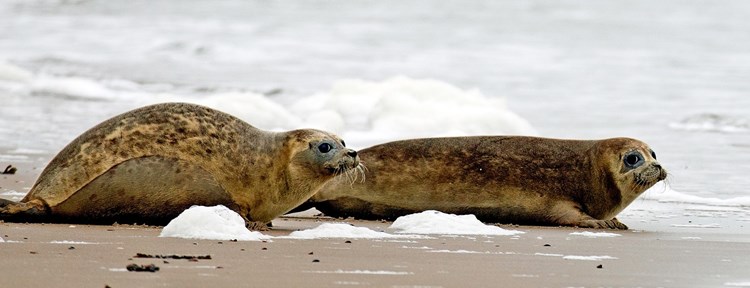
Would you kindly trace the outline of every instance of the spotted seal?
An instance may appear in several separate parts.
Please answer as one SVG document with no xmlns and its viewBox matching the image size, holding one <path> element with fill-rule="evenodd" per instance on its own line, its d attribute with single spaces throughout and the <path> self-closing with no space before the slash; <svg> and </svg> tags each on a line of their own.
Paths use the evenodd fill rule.
<svg viewBox="0 0 750 288">
<path fill-rule="evenodd" d="M 43 171 L 27 195 L 19 202 L 0 200 L 0 218 L 7 221 L 111 224 L 115 222 L 163 225 L 192 205 L 223 205 L 237 212 L 246 220 L 249 227 L 259 227 L 302 203 L 337 175 L 353 171 L 359 164 L 358 152 L 347 148 L 339 137 L 324 131 L 305 129 L 282 132 L 269 132 L 258 129 L 243 121 L 223 112 L 197 105 L 182 103 L 165 103 L 140 108 L 109 119 L 85 132 L 60 151 Z"/>
<path fill-rule="evenodd" d="M 531 137 L 478 136 L 474 137 L 432 138 L 398 141 L 375 146 L 360 151 L 360 156 L 367 169 L 365 181 L 350 181 L 339 179 L 329 183 L 296 211 L 313 207 L 330 216 L 391 220 L 400 216 L 426 210 L 437 210 L 448 213 L 474 214 L 484 222 L 541 225 L 558 225 L 597 228 L 628 229 L 614 217 L 647 189 L 668 175 L 656 159 L 656 154 L 644 143 L 636 139 L 620 138 L 597 140 L 566 140 Z"/>
</svg>

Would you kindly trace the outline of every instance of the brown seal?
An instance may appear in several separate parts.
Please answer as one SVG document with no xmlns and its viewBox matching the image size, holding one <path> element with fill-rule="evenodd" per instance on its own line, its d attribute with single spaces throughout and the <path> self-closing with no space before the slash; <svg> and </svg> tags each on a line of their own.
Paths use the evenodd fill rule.
<svg viewBox="0 0 750 288">
<path fill-rule="evenodd" d="M 509 137 L 479 136 L 470 137 L 415 139 L 388 143 L 361 150 L 359 154 L 366 168 L 365 181 L 349 181 L 340 178 L 330 182 L 297 211 L 313 206 L 328 216 L 391 220 L 400 216 L 426 210 L 435 210 L 457 214 L 474 214 L 483 222 L 540 225 L 551 225 L 627 229 L 615 216 L 644 191 L 667 176 L 657 161 L 655 153 L 644 143 L 635 139 L 619 138 L 592 141 L 551 139 L 531 137 Z"/>
<path fill-rule="evenodd" d="M 39 222 L 112 223 L 141 223 L 163 225 L 192 205 L 223 205 L 239 213 L 251 227 L 268 222 L 302 203 L 337 175 L 350 171 L 359 165 L 358 152 L 346 148 L 343 141 L 335 135 L 322 131 L 307 129 L 284 132 L 271 132 L 260 130 L 228 114 L 202 106 L 182 103 L 168 103 L 143 107 L 112 118 L 92 128 L 68 144 L 46 167 L 26 197 L 19 203 L 6 200 L 0 201 L 0 219 L 11 221 Z"/>
</svg>

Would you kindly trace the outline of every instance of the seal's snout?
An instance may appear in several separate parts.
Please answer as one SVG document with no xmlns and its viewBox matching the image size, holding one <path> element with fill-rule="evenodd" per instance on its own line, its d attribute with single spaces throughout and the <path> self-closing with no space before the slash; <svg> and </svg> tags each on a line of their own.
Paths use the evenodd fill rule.
<svg viewBox="0 0 750 288">
<path fill-rule="evenodd" d="M 357 151 L 353 150 L 354 149 L 350 149 L 345 153 L 349 156 L 353 158 L 354 158 L 358 155 Z"/>
<path fill-rule="evenodd" d="M 651 165 L 659 172 L 659 174 L 657 179 L 657 181 L 661 181 L 667 178 L 667 172 L 658 162 Z"/>
</svg>

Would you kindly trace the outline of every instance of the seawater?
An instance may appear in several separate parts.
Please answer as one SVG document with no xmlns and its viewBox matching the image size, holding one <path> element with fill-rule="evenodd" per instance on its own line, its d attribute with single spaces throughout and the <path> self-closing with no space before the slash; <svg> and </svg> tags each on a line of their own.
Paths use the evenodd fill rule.
<svg viewBox="0 0 750 288">
<path fill-rule="evenodd" d="M 102 120 L 138 106 L 167 101 L 194 102 L 227 111 L 263 129 L 276 130 L 311 127 L 338 132 L 356 149 L 395 139 L 435 136 L 502 134 L 591 139 L 624 136 L 638 138 L 650 144 L 669 173 L 669 187 L 656 188 L 643 198 L 740 208 L 739 217 L 746 217 L 750 164 L 750 26 L 743 11 L 750 11 L 750 1 L 722 1 L 721 6 L 711 1 L 457 1 L 190 1 L 8 1 L 0 1 L 0 152 L 0 165 L 25 161 L 45 163 L 74 137 Z"/>
</svg>

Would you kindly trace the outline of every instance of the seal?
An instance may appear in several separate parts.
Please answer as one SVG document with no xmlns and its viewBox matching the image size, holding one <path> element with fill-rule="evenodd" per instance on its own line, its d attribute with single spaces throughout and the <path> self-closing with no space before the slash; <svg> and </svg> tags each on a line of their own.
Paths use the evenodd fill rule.
<svg viewBox="0 0 750 288">
<path fill-rule="evenodd" d="M 392 220 L 403 215 L 429 210 L 458 214 L 474 214 L 483 222 L 514 224 L 568 226 L 599 228 L 628 229 L 614 217 L 647 189 L 667 177 L 666 172 L 656 160 L 656 154 L 644 143 L 635 139 L 619 138 L 600 140 L 566 140 L 531 137 L 476 136 L 468 137 L 416 139 L 386 143 L 359 151 L 361 159 L 367 168 L 364 181 L 348 181 L 344 178 L 331 181 L 295 212 L 314 206 L 328 216 Z"/>
<path fill-rule="evenodd" d="M 353 172 L 360 162 L 356 151 L 345 147 L 344 141 L 329 132 L 307 129 L 268 133 L 228 114 L 202 106 L 183 103 L 165 103 L 140 108 L 109 119 L 83 133 L 58 153 L 43 171 L 27 195 L 19 202 L 0 200 L 0 219 L 9 221 L 108 224 L 117 223 L 136 223 L 164 225 L 192 205 L 223 205 L 235 211 L 244 218 L 248 227 L 257 228 L 304 202 L 337 175 Z"/>
</svg>

